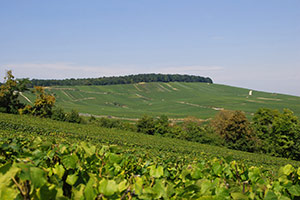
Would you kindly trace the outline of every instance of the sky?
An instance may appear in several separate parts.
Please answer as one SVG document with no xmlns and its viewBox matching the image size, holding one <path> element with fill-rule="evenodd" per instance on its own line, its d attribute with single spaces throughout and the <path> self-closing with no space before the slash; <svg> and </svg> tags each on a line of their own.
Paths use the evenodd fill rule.
<svg viewBox="0 0 300 200">
<path fill-rule="evenodd" d="M 300 96 L 300 0 L 173 0 L 53 0 L 49 1 L 31 0 L 0 0 L 0 74 L 2 82 L 7 70 L 12 70 L 14 75 L 18 78 L 55 79 L 112 76 L 144 73 L 187 74 L 209 77 L 216 83 L 247 88 L 256 90 L 288 94 Z"/>
</svg>

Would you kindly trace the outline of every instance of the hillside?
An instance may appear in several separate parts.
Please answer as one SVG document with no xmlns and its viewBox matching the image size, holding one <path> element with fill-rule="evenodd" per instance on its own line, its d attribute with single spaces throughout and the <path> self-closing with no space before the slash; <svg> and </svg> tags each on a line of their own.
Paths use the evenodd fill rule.
<svg viewBox="0 0 300 200">
<path fill-rule="evenodd" d="M 228 149 L 228 148 L 186 141 L 179 139 L 148 135 L 134 132 L 115 129 L 111 129 L 100 127 L 95 124 L 76 124 L 65 122 L 61 122 L 49 119 L 45 119 L 36 117 L 23 115 L 24 116 L 0 113 L 0 136 L 4 138 L 7 137 L 29 137 L 27 136 L 40 137 L 44 141 L 50 141 L 54 139 L 59 139 L 60 142 L 67 141 L 71 143 L 81 141 L 81 142 L 85 141 L 89 144 L 100 145 L 117 145 L 123 149 L 129 151 L 135 148 L 134 154 L 147 154 L 152 157 L 162 157 L 166 156 L 179 157 L 184 156 L 186 160 L 191 161 L 196 160 L 202 157 L 207 157 L 211 158 L 218 157 L 226 157 L 230 160 L 235 160 L 255 166 L 262 166 L 267 169 L 279 169 L 282 165 L 291 164 L 296 167 L 300 167 L 300 162 L 298 161 L 261 154 L 252 153 Z"/>
<path fill-rule="evenodd" d="M 247 116 L 251 116 L 257 109 L 262 107 L 283 110 L 281 109 L 287 108 L 291 109 L 297 116 L 300 116 L 300 97 L 271 93 L 257 91 L 253 91 L 252 96 L 249 96 L 249 89 L 240 88 L 216 84 L 200 83 L 171 82 L 167 83 L 158 82 L 147 83 L 142 82 L 135 84 L 127 84 L 100 86 L 58 86 L 46 87 L 46 91 L 55 95 L 57 101 L 57 105 L 67 110 L 75 109 L 82 113 L 86 113 L 103 116 L 113 116 L 133 119 L 138 118 L 145 114 L 156 116 L 164 114 L 172 118 L 183 118 L 187 116 L 193 116 L 204 119 L 208 119 L 214 116 L 221 109 L 242 110 L 246 112 Z M 34 94 L 28 92 L 23 95 L 23 101 L 34 101 Z"/>
<path fill-rule="evenodd" d="M 237 151 L 175 139 L 165 138 L 112 129 L 101 128 L 92 124 L 74 124 L 29 116 L 12 115 L 0 113 L 0 199 L 78 199 L 78 196 L 82 199 L 296 199 L 300 196 L 299 173 L 299 162 L 260 154 L 256 154 Z"/>
</svg>

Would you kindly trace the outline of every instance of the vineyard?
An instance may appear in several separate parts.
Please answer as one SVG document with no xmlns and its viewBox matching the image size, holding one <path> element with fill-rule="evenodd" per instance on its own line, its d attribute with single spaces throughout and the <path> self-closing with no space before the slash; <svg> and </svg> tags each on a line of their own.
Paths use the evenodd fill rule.
<svg viewBox="0 0 300 200">
<path fill-rule="evenodd" d="M 221 109 L 234 110 L 243 110 L 249 118 L 260 108 L 268 108 L 281 110 L 285 108 L 291 109 L 298 117 L 300 114 L 299 97 L 293 96 L 255 91 L 249 96 L 249 89 L 240 88 L 216 84 L 175 82 L 165 83 L 160 83 L 154 82 L 152 83 L 128 84 L 118 85 L 96 86 L 54 86 L 45 88 L 46 92 L 55 96 L 57 105 L 69 111 L 75 109 L 82 113 L 104 116 L 112 116 L 120 118 L 128 118 L 133 120 L 139 118 L 145 114 L 155 116 L 166 115 L 171 118 L 178 119 L 184 118 L 188 116 L 194 116 L 198 118 L 205 119 L 213 118 Z M 27 91 L 21 99 L 27 104 L 34 101 L 35 95 Z M 24 97 L 28 98 L 27 101 Z"/>
<path fill-rule="evenodd" d="M 20 116 L 5 114 L 0 114 L 0 153 L 0 199 L 297 199 L 300 195 L 300 166 L 299 162 L 262 155 L 230 150 L 223 148 L 167 138 L 98 127 L 90 124 L 73 124 L 25 116 Z"/>
</svg>

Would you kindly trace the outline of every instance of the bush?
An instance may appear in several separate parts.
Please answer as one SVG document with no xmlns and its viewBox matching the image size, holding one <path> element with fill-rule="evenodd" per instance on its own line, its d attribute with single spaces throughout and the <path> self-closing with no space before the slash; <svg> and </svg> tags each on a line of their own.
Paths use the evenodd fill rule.
<svg viewBox="0 0 300 200">
<path fill-rule="evenodd" d="M 79 115 L 79 113 L 75 110 L 71 110 L 71 112 L 66 114 L 66 120 L 67 122 L 76 123 L 83 123 L 84 121 Z"/>
<path fill-rule="evenodd" d="M 154 135 L 155 131 L 155 125 L 153 117 L 147 116 L 149 115 L 145 115 L 140 119 L 138 120 L 136 125 L 137 129 L 137 132 L 140 132 L 151 135 Z"/>
<path fill-rule="evenodd" d="M 246 151 L 254 151 L 255 149 L 255 142 L 256 138 L 254 137 L 253 132 L 251 129 L 250 124 L 247 118 L 246 117 L 244 112 L 240 111 L 233 111 L 223 110 L 225 111 L 220 111 L 216 116 L 211 122 L 211 125 L 215 130 L 218 135 L 220 135 L 223 140 L 225 146 L 234 149 Z"/>
<path fill-rule="evenodd" d="M 169 131 L 170 133 L 169 121 L 168 117 L 165 115 L 163 115 L 161 116 L 154 121 L 154 134 L 159 135 L 166 135 Z"/>
<path fill-rule="evenodd" d="M 280 156 L 299 160 L 300 154 L 300 145 L 298 141 L 300 140 L 300 125 L 299 120 L 294 114 L 291 110 L 285 109 L 282 114 L 278 110 L 274 110 L 262 108 L 258 110 L 255 114 L 253 118 L 253 126 L 255 130 L 260 141 L 260 149 L 262 152 L 277 156 Z"/>
<path fill-rule="evenodd" d="M 59 121 L 66 121 L 66 114 L 63 109 L 59 107 L 55 107 L 52 112 L 51 119 L 53 119 Z"/>
<path fill-rule="evenodd" d="M 122 128 L 122 122 L 119 120 L 115 120 L 107 118 L 101 117 L 103 118 L 98 119 L 97 122 L 101 127 L 110 128 Z"/>
</svg>

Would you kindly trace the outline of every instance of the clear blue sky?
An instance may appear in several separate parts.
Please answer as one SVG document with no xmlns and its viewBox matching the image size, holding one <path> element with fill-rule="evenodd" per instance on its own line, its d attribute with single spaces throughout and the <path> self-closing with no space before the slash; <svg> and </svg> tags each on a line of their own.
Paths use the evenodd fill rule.
<svg viewBox="0 0 300 200">
<path fill-rule="evenodd" d="M 300 0 L 205 0 L 179 0 L 94 0 L 55 0 L 47 1 L 18 0 L 1 1 L 0 3 L 0 73 L 3 78 L 6 69 L 12 69 L 16 77 L 43 78 L 63 78 L 94 77 L 143 73 L 179 73 L 209 76 L 217 83 L 237 86 L 266 91 L 300 95 Z"/>
</svg>

